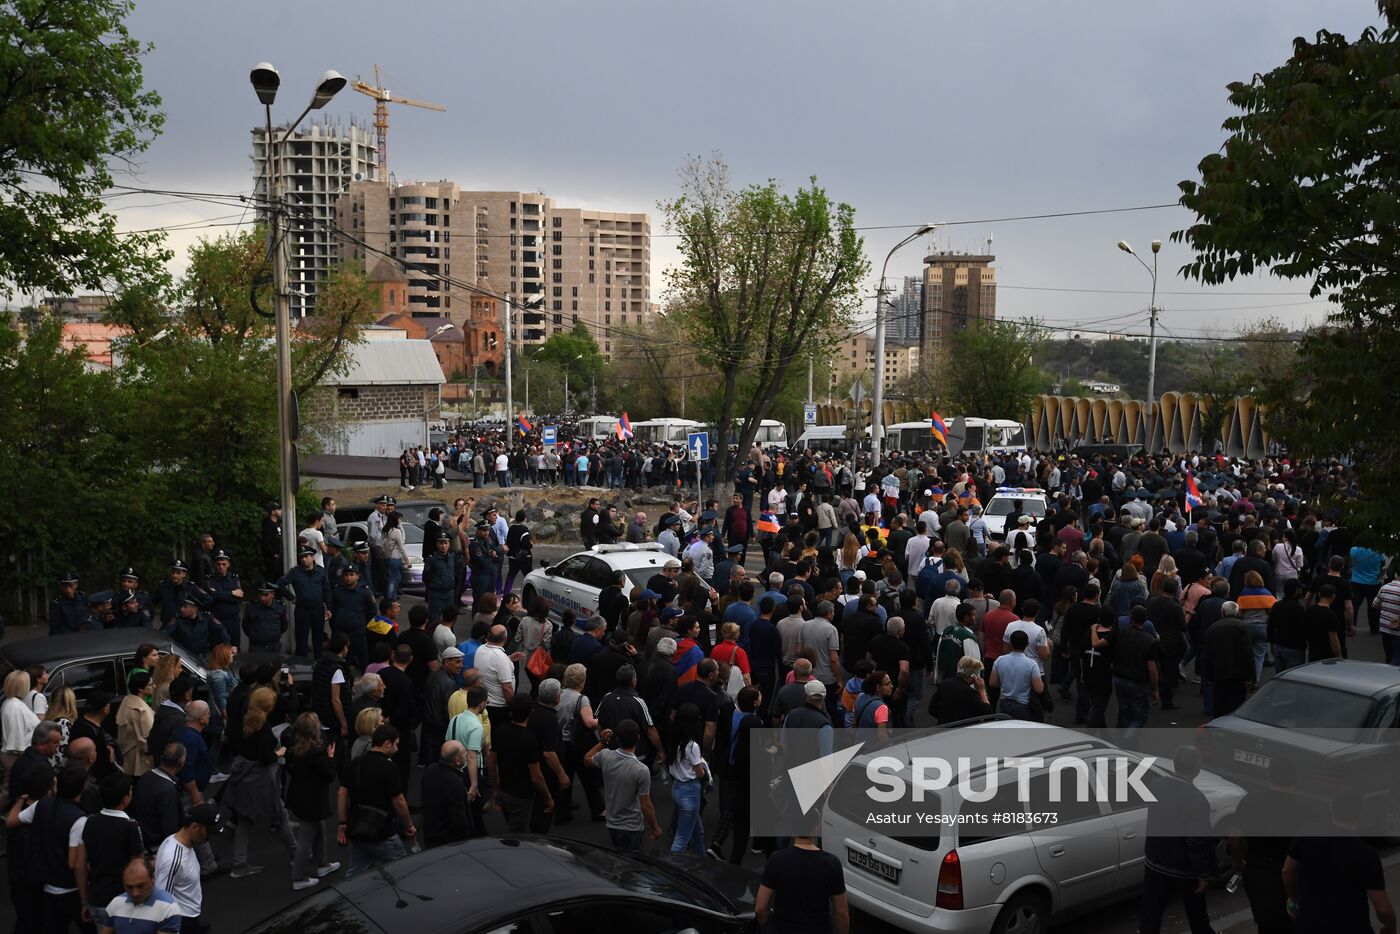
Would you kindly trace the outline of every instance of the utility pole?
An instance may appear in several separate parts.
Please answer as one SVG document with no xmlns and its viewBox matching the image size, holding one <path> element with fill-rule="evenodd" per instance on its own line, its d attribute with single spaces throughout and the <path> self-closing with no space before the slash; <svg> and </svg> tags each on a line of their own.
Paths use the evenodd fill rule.
<svg viewBox="0 0 1400 934">
<path fill-rule="evenodd" d="M 807 393 L 806 402 L 809 404 L 813 403 L 813 383 L 814 369 L 813 356 L 809 354 L 807 373 Z"/>
<path fill-rule="evenodd" d="M 871 468 L 880 465 L 883 436 L 884 365 L 886 318 L 884 297 L 889 291 L 886 286 L 887 265 L 895 252 L 912 241 L 936 229 L 936 224 L 924 224 L 893 246 L 885 258 L 876 295 L 875 359 L 874 388 L 871 415 Z"/>
<path fill-rule="evenodd" d="M 1152 284 L 1149 312 L 1149 366 L 1147 396 L 1147 404 L 1148 408 L 1146 441 L 1144 446 L 1150 456 L 1153 452 L 1154 435 L 1156 424 L 1155 376 L 1157 343 L 1156 332 L 1159 310 L 1155 303 L 1158 275 L 1158 257 L 1162 244 L 1161 240 L 1155 240 L 1150 244 L 1154 262 L 1150 267 L 1136 254 L 1128 241 L 1118 241 L 1118 248 L 1134 257 L 1149 274 Z"/>
</svg>

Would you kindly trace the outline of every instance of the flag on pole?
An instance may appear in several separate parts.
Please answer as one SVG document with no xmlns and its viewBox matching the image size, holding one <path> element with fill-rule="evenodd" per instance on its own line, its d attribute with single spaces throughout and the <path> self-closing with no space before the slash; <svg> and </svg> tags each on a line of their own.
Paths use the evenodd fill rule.
<svg viewBox="0 0 1400 934">
<path fill-rule="evenodd" d="M 1188 513 L 1203 505 L 1203 498 L 1191 472 L 1188 470 L 1187 477 L 1185 499 Z"/>
<path fill-rule="evenodd" d="M 936 411 L 931 410 L 930 417 L 932 434 L 935 439 L 946 448 L 947 446 L 947 428 L 941 416 Z"/>
<path fill-rule="evenodd" d="M 625 410 L 621 415 L 616 426 L 616 433 L 619 440 L 631 440 L 634 436 L 630 420 Z"/>
<path fill-rule="evenodd" d="M 534 428 L 522 413 L 517 416 L 517 423 L 519 430 L 522 434 L 528 434 Z"/>
</svg>

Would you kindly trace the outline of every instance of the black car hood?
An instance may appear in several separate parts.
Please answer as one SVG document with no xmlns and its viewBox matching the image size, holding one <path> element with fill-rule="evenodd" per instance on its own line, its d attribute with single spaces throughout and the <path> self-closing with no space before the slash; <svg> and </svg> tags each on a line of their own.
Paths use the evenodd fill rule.
<svg viewBox="0 0 1400 934">
<path fill-rule="evenodd" d="M 663 854 L 649 858 L 684 875 L 687 879 L 710 888 L 733 905 L 737 913 L 753 913 L 760 878 L 758 874 L 721 860 L 689 854 Z"/>
</svg>

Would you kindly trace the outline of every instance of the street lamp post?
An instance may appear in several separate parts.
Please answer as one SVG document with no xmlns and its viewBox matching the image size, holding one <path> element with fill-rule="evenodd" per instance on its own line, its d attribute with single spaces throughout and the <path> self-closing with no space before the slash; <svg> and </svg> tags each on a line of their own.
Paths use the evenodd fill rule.
<svg viewBox="0 0 1400 934">
<path fill-rule="evenodd" d="M 886 315 L 885 311 L 886 277 L 888 264 L 895 252 L 914 240 L 937 229 L 937 224 L 925 224 L 897 243 L 888 253 L 883 264 L 879 285 L 876 296 L 875 371 L 871 419 L 871 467 L 879 466 L 881 459 L 883 423 L 885 328 Z"/>
<path fill-rule="evenodd" d="M 582 358 L 585 354 L 581 353 L 566 361 L 564 367 L 564 398 L 563 402 L 564 414 L 568 414 L 569 410 L 569 369 L 572 363 L 576 362 Z"/>
<path fill-rule="evenodd" d="M 1138 256 L 1126 241 L 1118 241 L 1118 248 L 1134 257 L 1148 273 L 1151 279 L 1152 287 L 1149 309 L 1149 368 L 1147 393 L 1148 413 L 1147 435 L 1145 446 L 1150 456 L 1152 450 L 1156 419 L 1155 376 L 1157 343 L 1156 333 L 1159 310 L 1155 302 L 1158 277 L 1158 257 L 1162 244 L 1161 240 L 1152 240 L 1151 245 L 1153 261 L 1151 268 Z"/>
<path fill-rule="evenodd" d="M 250 82 L 265 110 L 265 192 L 269 222 L 268 249 L 272 252 L 275 332 L 276 341 L 279 432 L 280 495 L 282 510 L 282 567 L 290 568 L 296 565 L 297 537 L 296 502 L 298 468 L 294 446 L 293 427 L 294 412 L 291 384 L 290 333 L 290 305 L 287 283 L 288 274 L 285 247 L 285 225 L 281 173 L 280 148 L 310 111 L 324 107 L 348 82 L 335 70 L 326 70 L 319 78 L 310 103 L 287 128 L 282 137 L 274 142 L 271 111 L 280 83 L 280 76 L 275 66 L 261 61 L 250 71 Z"/>
<path fill-rule="evenodd" d="M 515 414 L 513 406 L 512 369 L 513 346 L 512 335 L 512 323 L 514 308 L 513 298 L 506 294 L 505 299 L 504 334 L 505 351 L 504 356 L 504 368 L 506 399 L 506 418 L 505 447 L 508 451 L 513 448 L 514 422 Z M 538 298 L 527 301 L 520 306 L 524 311 L 543 305 L 544 296 L 540 294 Z"/>
</svg>

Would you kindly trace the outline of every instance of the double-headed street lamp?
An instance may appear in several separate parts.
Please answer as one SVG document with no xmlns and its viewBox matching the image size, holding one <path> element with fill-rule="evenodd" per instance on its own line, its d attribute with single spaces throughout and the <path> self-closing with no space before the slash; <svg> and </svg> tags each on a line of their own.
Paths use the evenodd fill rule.
<svg viewBox="0 0 1400 934">
<path fill-rule="evenodd" d="M 886 278 L 888 264 L 895 252 L 916 239 L 937 229 L 937 223 L 921 225 L 917 230 L 900 241 L 890 250 L 885 259 L 876 296 L 875 369 L 871 424 L 871 467 L 879 466 L 881 459 L 883 423 L 885 328 L 886 314 L 885 310 Z"/>
<path fill-rule="evenodd" d="M 1155 303 L 1158 275 L 1157 269 L 1158 257 L 1162 244 L 1161 240 L 1152 240 L 1151 245 L 1153 262 L 1150 268 L 1136 253 L 1128 242 L 1120 240 L 1117 245 L 1119 249 L 1134 257 L 1148 273 L 1151 279 L 1152 287 L 1149 311 L 1150 324 L 1149 333 L 1149 369 L 1147 394 L 1148 412 L 1147 435 L 1145 447 L 1150 455 L 1153 447 L 1153 434 L 1156 422 L 1155 376 L 1157 342 L 1156 331 L 1159 310 Z"/>
<path fill-rule="evenodd" d="M 347 79 L 334 70 L 327 70 L 320 76 L 310 102 L 298 117 L 290 123 L 282 137 L 274 142 L 271 111 L 280 83 L 279 73 L 273 65 L 262 61 L 251 70 L 250 81 L 265 110 L 265 194 L 268 220 L 268 250 L 272 255 L 275 329 L 276 333 L 280 476 L 282 516 L 282 567 L 290 568 L 296 565 L 297 537 L 296 500 L 298 468 L 294 445 L 297 419 L 291 385 L 290 332 L 290 304 L 287 286 L 287 263 L 284 240 L 285 226 L 281 176 L 280 149 L 310 111 L 324 107 L 347 83 Z"/>
</svg>

